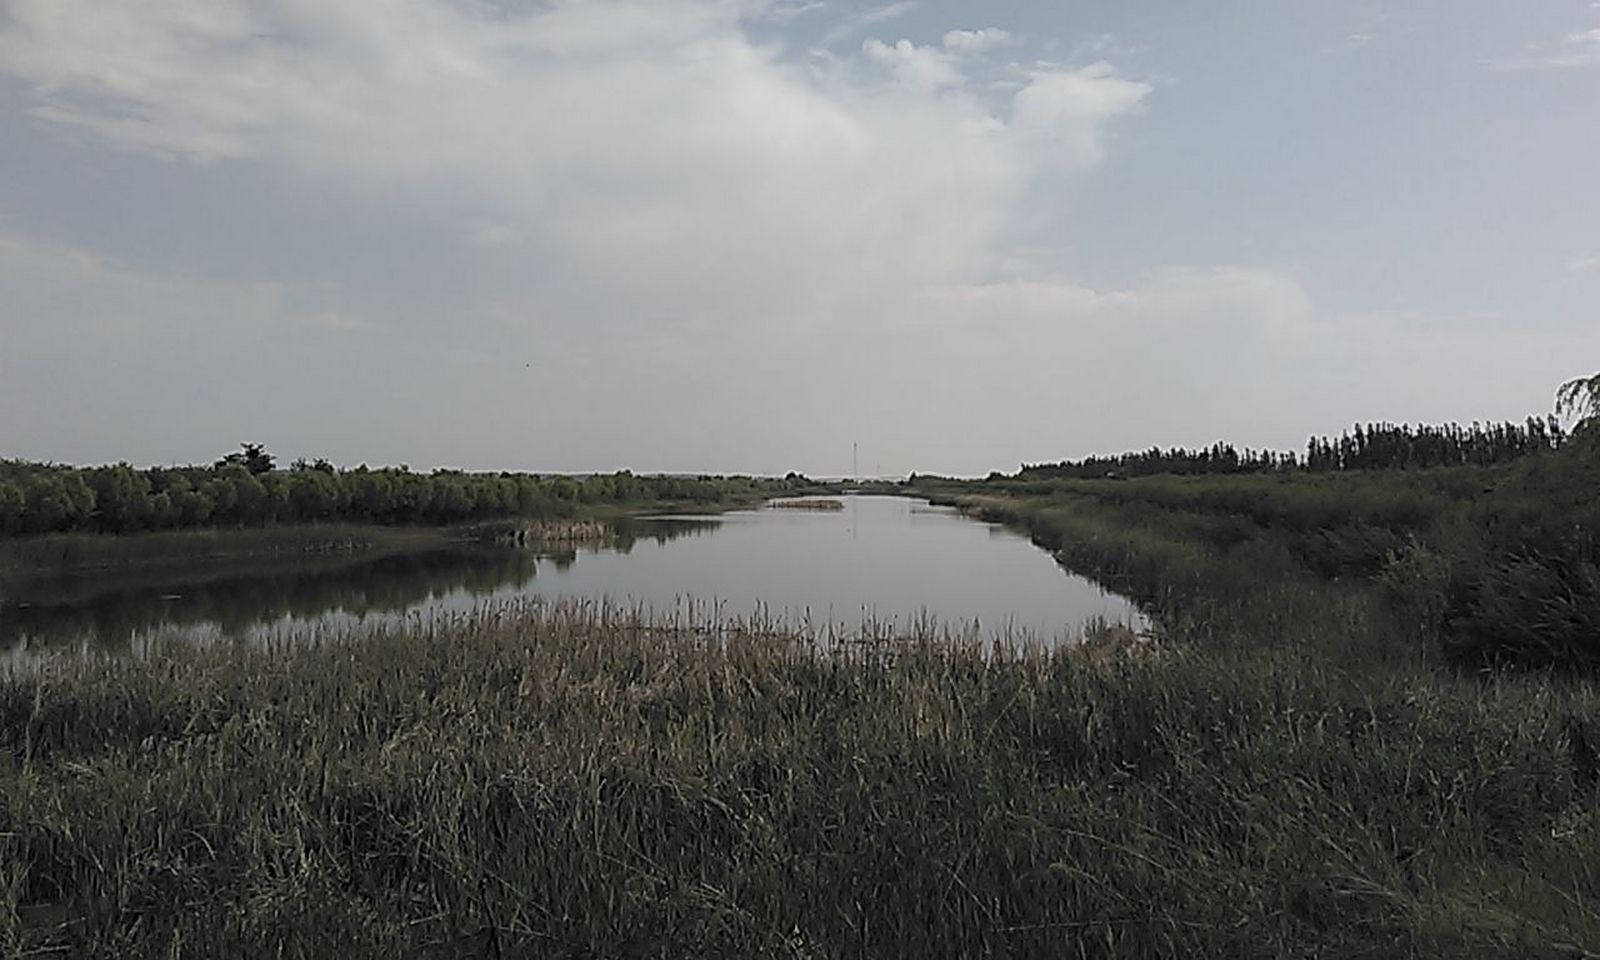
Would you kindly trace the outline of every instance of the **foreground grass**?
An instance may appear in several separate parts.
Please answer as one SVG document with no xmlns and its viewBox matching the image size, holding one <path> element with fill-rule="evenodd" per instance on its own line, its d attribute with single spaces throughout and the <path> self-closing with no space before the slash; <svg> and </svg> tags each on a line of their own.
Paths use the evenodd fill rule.
<svg viewBox="0 0 1600 960">
<path fill-rule="evenodd" d="M 1587 956 L 1600 949 L 1600 696 L 1591 686 L 1524 680 L 1482 685 L 1403 667 L 1365 671 L 1310 653 L 1316 641 L 1287 624 L 1282 648 L 1170 640 L 1160 651 L 1095 645 L 1072 651 L 990 652 L 932 638 L 824 651 L 780 630 L 714 636 L 591 606 L 526 605 L 349 637 L 315 637 L 285 650 L 177 650 L 140 660 L 61 660 L 0 682 L 0 948 L 13 956 L 797 956 Z M 1258 614 L 1223 594 L 1212 619 L 1237 630 Z M 1145 553 L 1162 549 L 1156 533 L 1120 527 Z M 1328 598 L 1336 617 L 1360 616 L 1360 604 Z M 1316 587 L 1286 582 L 1279 600 Z"/>
</svg>

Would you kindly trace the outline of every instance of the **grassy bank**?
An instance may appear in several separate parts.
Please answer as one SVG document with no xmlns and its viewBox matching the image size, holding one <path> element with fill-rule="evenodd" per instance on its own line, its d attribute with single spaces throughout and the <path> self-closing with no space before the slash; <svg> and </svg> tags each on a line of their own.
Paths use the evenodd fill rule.
<svg viewBox="0 0 1600 960">
<path fill-rule="evenodd" d="M 81 533 L 0 539 L 0 578 L 114 572 L 248 561 L 289 560 L 299 562 L 309 557 L 369 554 L 438 548 L 456 538 L 454 529 L 442 527 L 388 527 L 352 524 L 295 524 L 245 529 L 176 531 L 121 535 Z"/>
<path fill-rule="evenodd" d="M 1319 659 L 1170 644 L 1158 653 L 1106 650 L 992 655 L 926 638 L 875 648 L 822 652 L 777 631 L 712 640 L 593 608 L 518 607 L 278 651 L 174 651 L 141 660 L 59 662 L 40 675 L 0 680 L 0 926 L 9 955 L 156 956 L 1243 956 L 1580 956 L 1600 944 L 1599 693 L 1585 684 L 1474 684 L 1407 670 L 1353 672 Z"/>
<path fill-rule="evenodd" d="M 1386 629 L 1384 656 L 1423 654 L 1452 669 L 1492 673 L 1507 669 L 1593 674 L 1600 670 L 1600 438 L 1598 430 L 1578 432 L 1562 447 L 1496 466 L 1338 473 L 1035 480 L 999 477 L 981 483 L 921 482 L 922 492 L 1030 530 L 1037 540 L 1086 573 L 1110 578 L 1159 607 L 1166 618 L 1191 620 L 1193 629 L 1253 643 L 1271 642 L 1273 617 L 1303 618 L 1294 597 L 1338 595 L 1341 604 L 1380 608 L 1389 624 L 1345 625 L 1304 610 L 1333 628 L 1318 649 L 1329 654 L 1369 653 L 1374 628 Z M 1254 622 L 1233 622 L 1243 609 L 1253 611 Z"/>
<path fill-rule="evenodd" d="M 286 523 L 244 528 L 169 531 L 127 534 L 63 533 L 21 537 L 0 537 L 0 582 L 43 576 L 124 574 L 135 571 L 159 576 L 160 571 L 203 566 L 209 571 L 232 566 L 251 569 L 269 568 L 276 562 L 300 566 L 310 557 L 368 557 L 433 550 L 455 543 L 499 539 L 506 530 L 572 525 L 583 522 L 614 524 L 639 515 L 676 512 L 715 513 L 754 505 L 766 498 L 759 492 L 750 492 L 705 502 L 651 499 L 584 506 L 562 519 L 503 519 L 451 525 L 389 525 L 342 523 Z"/>
</svg>

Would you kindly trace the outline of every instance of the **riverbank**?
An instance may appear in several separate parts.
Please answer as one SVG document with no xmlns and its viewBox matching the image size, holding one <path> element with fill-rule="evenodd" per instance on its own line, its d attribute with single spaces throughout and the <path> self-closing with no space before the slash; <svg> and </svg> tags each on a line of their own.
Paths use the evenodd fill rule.
<svg viewBox="0 0 1600 960">
<path fill-rule="evenodd" d="M 464 543 L 510 539 L 522 542 L 564 542 L 600 538 L 612 525 L 630 518 L 684 511 L 700 514 L 714 514 L 759 505 L 766 497 L 749 495 L 708 502 L 672 500 L 655 500 L 595 505 L 566 518 L 511 518 L 453 525 L 275 524 L 248 528 L 189 530 L 128 534 L 67 533 L 27 537 L 0 537 L 0 583 L 29 578 L 158 572 L 175 568 L 233 566 L 259 569 L 277 564 L 293 566 L 315 558 L 345 557 L 367 559 L 399 553 L 426 552 Z"/>
<path fill-rule="evenodd" d="M 0 537 L 65 533 L 131 534 L 180 530 L 241 529 L 290 524 L 337 523 L 406 526 L 471 524 L 513 516 L 531 519 L 572 519 L 597 509 L 671 503 L 706 505 L 819 490 L 820 485 L 794 472 L 782 478 L 729 475 L 634 474 L 626 470 L 608 474 L 564 475 L 439 469 L 419 474 L 406 467 L 340 469 L 325 461 L 298 461 L 285 471 L 259 445 L 248 445 L 210 466 L 136 468 L 126 464 L 91 467 L 0 459 Z"/>
<path fill-rule="evenodd" d="M 245 529 L 175 531 L 135 534 L 52 534 L 35 537 L 0 539 L 0 579 L 42 576 L 87 575 L 200 565 L 281 560 L 298 562 L 311 558 L 365 555 L 433 549 L 459 539 L 456 527 L 397 527 L 348 524 L 297 524 Z"/>
<path fill-rule="evenodd" d="M 1203 639 L 1266 645 L 1288 620 L 1301 630 L 1316 625 L 1320 654 L 1383 663 L 1416 658 L 1442 670 L 1492 675 L 1515 671 L 1549 671 L 1559 675 L 1600 676 L 1600 445 L 1600 434 L 1591 431 L 1573 437 L 1562 447 L 1498 466 L 1350 472 L 1035 480 L 1003 477 L 971 482 L 921 480 L 919 493 L 1023 530 L 1073 568 L 1141 600 L 1161 620 Z"/>
</svg>

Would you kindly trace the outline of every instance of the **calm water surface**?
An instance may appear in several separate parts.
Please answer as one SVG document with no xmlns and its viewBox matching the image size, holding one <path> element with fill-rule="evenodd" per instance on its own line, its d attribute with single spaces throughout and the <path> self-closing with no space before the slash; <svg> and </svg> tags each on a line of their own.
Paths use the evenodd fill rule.
<svg viewBox="0 0 1600 960">
<path fill-rule="evenodd" d="M 663 517 L 630 521 L 615 542 L 541 550 L 475 547 L 256 573 L 210 574 L 200 571 L 156 581 L 89 578 L 45 580 L 0 590 L 0 656 L 14 659 L 47 649 L 78 647 L 139 651 L 155 640 L 249 640 L 471 608 L 488 601 L 536 596 L 605 599 L 671 616 L 693 606 L 697 619 L 761 616 L 848 637 L 867 624 L 908 626 L 930 618 L 985 637 L 1004 636 L 1053 642 L 1075 635 L 1089 620 L 1100 619 L 1142 627 L 1145 621 L 1131 603 L 1067 572 L 1020 534 L 909 498 L 850 496 L 838 512 L 766 508 L 705 517 Z"/>
</svg>

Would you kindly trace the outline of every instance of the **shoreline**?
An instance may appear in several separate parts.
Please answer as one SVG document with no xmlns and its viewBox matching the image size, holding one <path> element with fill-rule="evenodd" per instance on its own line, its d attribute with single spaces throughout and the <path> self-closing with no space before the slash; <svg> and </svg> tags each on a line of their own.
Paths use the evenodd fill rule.
<svg viewBox="0 0 1600 960">
<path fill-rule="evenodd" d="M 93 533 L 55 533 L 26 537 L 0 538 L 0 585 L 42 579 L 153 571 L 204 564 L 271 565 L 330 557 L 367 558 L 493 543 L 508 529 L 611 527 L 631 519 L 687 511 L 708 516 L 759 505 L 767 499 L 738 498 L 708 503 L 688 501 L 650 501 L 628 504 L 605 504 L 565 517 L 507 517 L 464 524 L 430 525 L 395 525 L 340 523 L 279 524 L 249 528 L 220 528 L 115 534 Z"/>
</svg>

